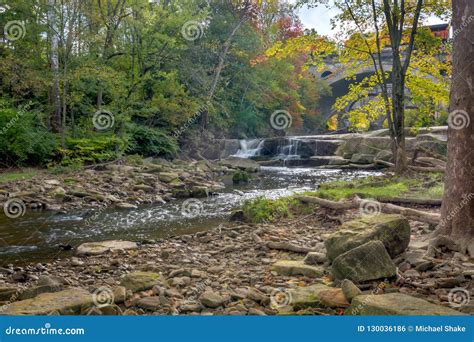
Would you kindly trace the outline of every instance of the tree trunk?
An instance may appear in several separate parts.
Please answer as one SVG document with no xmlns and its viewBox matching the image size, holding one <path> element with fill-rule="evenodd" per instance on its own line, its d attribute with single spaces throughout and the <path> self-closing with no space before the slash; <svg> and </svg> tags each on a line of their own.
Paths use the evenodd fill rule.
<svg viewBox="0 0 474 342">
<path fill-rule="evenodd" d="M 450 99 L 450 108 L 448 136 L 448 157 L 446 173 L 445 189 L 442 210 L 442 218 L 439 233 L 450 236 L 457 243 L 474 258 L 474 120 L 474 64 L 472 60 L 474 53 L 473 39 L 474 35 L 474 25 L 468 23 L 469 18 L 474 17 L 474 2 L 470 0 L 453 0 L 453 29 L 454 33 L 453 72 Z"/>
<path fill-rule="evenodd" d="M 223 48 L 219 56 L 219 62 L 215 70 L 213 79 L 211 83 L 209 91 L 207 97 L 209 103 L 214 96 L 217 85 L 220 79 L 220 76 L 223 69 L 225 61 L 233 39 L 237 32 L 245 21 L 246 19 L 244 16 L 237 24 L 233 29 L 230 34 L 223 46 Z M 208 120 L 208 109 L 206 108 L 201 115 L 201 125 L 203 128 L 207 128 Z"/>
<path fill-rule="evenodd" d="M 50 27 L 50 63 L 51 69 L 53 76 L 53 83 L 51 91 L 52 112 L 51 121 L 51 126 L 53 131 L 57 133 L 61 132 L 62 128 L 61 113 L 61 106 L 59 82 L 59 68 L 58 45 L 59 40 L 56 19 L 55 7 L 56 5 L 55 0 L 49 0 L 48 19 Z"/>
</svg>

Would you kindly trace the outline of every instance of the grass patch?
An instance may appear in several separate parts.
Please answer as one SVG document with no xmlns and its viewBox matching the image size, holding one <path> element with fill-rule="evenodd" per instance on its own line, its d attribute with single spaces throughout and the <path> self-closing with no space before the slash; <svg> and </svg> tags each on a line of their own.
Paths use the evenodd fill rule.
<svg viewBox="0 0 474 342">
<path fill-rule="evenodd" d="M 39 172 L 36 170 L 24 170 L 26 171 L 10 172 L 6 172 L 0 173 L 0 183 L 3 183 L 13 181 L 29 179 L 34 177 L 38 175 Z"/>
<path fill-rule="evenodd" d="M 304 195 L 314 196 L 337 201 L 355 196 L 356 195 L 362 198 L 392 198 L 399 197 L 429 199 L 437 199 L 442 198 L 444 187 L 441 174 L 429 174 L 411 178 L 404 178 L 384 176 L 380 177 L 369 177 L 349 182 L 340 181 L 322 184 L 317 192 L 308 192 Z"/>
<path fill-rule="evenodd" d="M 285 197 L 277 199 L 269 199 L 261 197 L 254 200 L 245 202 L 242 209 L 246 221 L 257 223 L 272 222 L 286 218 L 291 218 L 296 215 L 302 215 L 311 213 L 314 207 L 312 204 L 304 204 L 292 197 Z"/>
</svg>

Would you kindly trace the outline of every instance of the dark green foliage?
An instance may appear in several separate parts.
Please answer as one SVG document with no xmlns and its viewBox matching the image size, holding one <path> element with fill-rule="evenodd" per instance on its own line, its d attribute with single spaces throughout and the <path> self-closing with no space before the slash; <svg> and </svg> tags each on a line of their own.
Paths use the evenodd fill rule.
<svg viewBox="0 0 474 342">
<path fill-rule="evenodd" d="M 242 170 L 237 170 L 233 175 L 232 179 L 234 184 L 245 183 L 247 183 L 249 180 L 249 176 L 247 172 Z"/>
<path fill-rule="evenodd" d="M 0 159 L 3 167 L 10 166 L 21 166 L 29 164 L 42 165 L 46 164 L 54 155 L 58 144 L 55 136 L 48 132 L 47 128 L 42 125 L 41 115 L 38 111 L 34 110 L 30 104 L 17 108 L 13 106 L 10 102 L 4 99 L 0 99 Z"/>
<path fill-rule="evenodd" d="M 134 154 L 138 154 L 147 157 L 167 157 L 167 158 L 175 156 L 178 150 L 178 146 L 175 139 L 166 134 L 161 130 L 144 126 L 132 125 L 129 131 L 130 136 L 127 149 L 127 153 Z"/>
</svg>

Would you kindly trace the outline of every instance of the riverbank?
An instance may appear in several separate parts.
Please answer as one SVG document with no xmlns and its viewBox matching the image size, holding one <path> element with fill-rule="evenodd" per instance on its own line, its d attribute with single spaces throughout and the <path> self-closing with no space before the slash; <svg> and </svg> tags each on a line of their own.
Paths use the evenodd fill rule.
<svg viewBox="0 0 474 342">
<path fill-rule="evenodd" d="M 138 160 L 135 164 L 114 163 L 57 174 L 46 170 L 36 171 L 30 170 L 24 173 L 2 173 L 2 179 L 6 181 L 0 183 L 0 203 L 5 209 L 6 216 L 17 217 L 23 215 L 26 210 L 42 210 L 60 212 L 67 212 L 80 209 L 98 209 L 104 207 L 114 207 L 122 209 L 132 209 L 142 204 L 164 203 L 175 198 L 206 197 L 222 189 L 224 185 L 220 182 L 220 178 L 225 175 L 232 175 L 237 170 L 245 167 L 238 164 L 232 165 L 208 161 L 178 160 L 171 162 L 164 160 Z"/>
<path fill-rule="evenodd" d="M 428 238 L 433 231 L 429 224 L 410 220 L 409 247 L 392 260 L 397 267 L 397 275 L 376 280 L 358 282 L 355 299 L 346 297 L 341 282 L 332 275 L 332 270 L 326 256 L 326 242 L 342 224 L 360 216 L 360 210 L 337 212 L 313 206 L 299 215 L 279 218 L 271 223 L 227 222 L 212 230 L 160 240 L 150 244 L 131 245 L 126 249 L 107 251 L 100 255 L 78 255 L 48 263 L 27 266 L 23 268 L 11 266 L 0 270 L 0 291 L 4 314 L 22 313 L 85 314 L 168 315 L 172 314 L 195 315 L 221 315 L 328 314 L 356 313 L 352 303 L 358 303 L 356 309 L 360 311 L 360 302 L 367 294 L 371 300 L 362 304 L 363 310 L 374 310 L 385 305 L 384 300 L 392 299 L 391 310 L 405 310 L 407 314 L 418 307 L 426 311 L 418 314 L 448 314 L 473 313 L 473 306 L 468 301 L 460 304 L 453 301 L 452 291 L 457 288 L 471 291 L 474 274 L 474 263 L 459 253 L 452 251 L 441 243 L 429 250 Z M 281 267 L 282 260 L 295 260 L 299 266 Z M 314 261 L 303 263 L 303 259 L 309 252 L 313 253 Z M 437 212 L 437 208 L 429 208 L 433 212 Z"/>
</svg>

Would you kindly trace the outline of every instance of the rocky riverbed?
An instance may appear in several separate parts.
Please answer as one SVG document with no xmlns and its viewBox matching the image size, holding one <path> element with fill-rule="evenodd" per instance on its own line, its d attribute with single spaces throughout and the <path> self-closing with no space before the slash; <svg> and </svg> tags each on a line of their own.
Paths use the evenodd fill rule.
<svg viewBox="0 0 474 342">
<path fill-rule="evenodd" d="M 451 314 L 474 313 L 474 308 L 469 298 L 473 291 L 474 263 L 458 253 L 448 240 L 439 239 L 429 244 L 427 238 L 432 231 L 427 224 L 388 215 L 353 220 L 359 215 L 359 210 L 338 213 L 316 208 L 313 214 L 268 224 L 225 223 L 213 230 L 161 240 L 150 244 L 121 243 L 111 242 L 105 246 L 90 244 L 71 252 L 74 256 L 52 262 L 20 267 L 13 265 L 0 269 L 0 297 L 2 314 L 183 315 L 255 315 L 300 314 L 333 315 L 342 314 Z M 376 254 L 372 261 L 384 258 L 384 262 L 370 262 L 367 266 L 359 260 L 351 264 L 351 259 L 361 249 Z M 358 232 L 349 244 L 337 242 L 337 238 L 352 230 Z M 401 224 L 402 228 L 392 240 L 387 240 L 386 229 L 393 234 Z"/>
<path fill-rule="evenodd" d="M 232 175 L 236 170 L 257 171 L 259 167 L 256 163 L 243 159 L 236 159 L 220 162 L 175 160 L 173 163 L 165 160 L 148 159 L 139 165 L 109 164 L 105 165 L 60 175 L 56 175 L 49 173 L 41 173 L 32 179 L 9 182 L 0 185 L 0 204 L 6 207 L 6 213 L 12 216 L 20 216 L 26 209 L 68 212 L 72 210 L 83 209 L 96 209 L 105 206 L 110 206 L 122 209 L 132 209 L 142 204 L 162 203 L 176 198 L 203 197 L 211 195 L 225 186 L 218 179 L 227 174 Z"/>
</svg>

